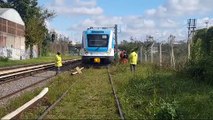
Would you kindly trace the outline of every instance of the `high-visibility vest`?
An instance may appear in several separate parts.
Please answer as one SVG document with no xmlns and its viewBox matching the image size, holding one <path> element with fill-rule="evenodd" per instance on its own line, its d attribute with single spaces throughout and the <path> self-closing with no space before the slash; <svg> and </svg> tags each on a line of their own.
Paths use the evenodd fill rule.
<svg viewBox="0 0 213 120">
<path fill-rule="evenodd" d="M 132 52 L 129 57 L 130 59 L 130 64 L 132 64 L 136 65 L 137 64 L 138 56 L 136 52 Z"/>
<path fill-rule="evenodd" d="M 62 65 L 62 60 L 61 56 L 57 55 L 56 54 L 55 60 L 56 58 L 55 63 L 56 68 L 57 67 L 61 67 Z"/>
</svg>

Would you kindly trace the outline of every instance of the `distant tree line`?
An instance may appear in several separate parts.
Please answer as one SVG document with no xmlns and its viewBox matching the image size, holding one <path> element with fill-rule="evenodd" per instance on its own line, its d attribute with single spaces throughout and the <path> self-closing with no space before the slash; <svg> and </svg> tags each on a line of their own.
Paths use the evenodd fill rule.
<svg viewBox="0 0 213 120">
<path fill-rule="evenodd" d="M 46 49 L 48 44 L 47 44 L 51 39 L 49 38 L 47 26 L 45 25 L 45 21 L 50 19 L 54 17 L 55 13 L 46 9 L 42 8 L 43 7 L 38 6 L 38 1 L 36 0 L 0 0 L 0 7 L 3 8 L 13 8 L 18 11 L 20 15 L 25 23 L 25 33 L 26 41 L 25 41 L 27 50 L 29 47 L 30 49 L 30 58 L 34 57 L 33 56 L 33 47 L 34 45 L 38 45 L 38 52 L 39 56 L 44 55 L 46 55 L 47 50 Z"/>
</svg>

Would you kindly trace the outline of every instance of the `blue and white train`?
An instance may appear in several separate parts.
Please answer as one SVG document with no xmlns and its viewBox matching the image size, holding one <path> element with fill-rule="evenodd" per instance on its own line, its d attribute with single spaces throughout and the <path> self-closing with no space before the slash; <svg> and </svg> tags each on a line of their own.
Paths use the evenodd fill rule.
<svg viewBox="0 0 213 120">
<path fill-rule="evenodd" d="M 114 35 L 113 30 L 105 28 L 95 28 L 91 27 L 84 31 L 83 30 L 82 41 L 82 62 L 85 63 L 109 63 L 113 62 L 114 58 Z"/>
</svg>

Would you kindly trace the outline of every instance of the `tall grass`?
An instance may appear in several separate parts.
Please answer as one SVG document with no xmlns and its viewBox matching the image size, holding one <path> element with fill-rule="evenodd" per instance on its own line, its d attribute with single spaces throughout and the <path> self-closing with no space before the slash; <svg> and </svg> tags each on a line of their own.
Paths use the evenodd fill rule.
<svg viewBox="0 0 213 120">
<path fill-rule="evenodd" d="M 153 65 L 148 65 L 144 64 L 142 65 L 137 65 L 135 73 L 130 72 L 129 65 L 114 65 L 110 70 L 118 95 L 126 119 L 191 119 L 213 119 L 212 112 L 213 114 L 213 87 L 203 82 L 195 81 L 187 77 L 182 74 L 178 74 L 174 71 L 167 69 L 165 70 Z M 66 119 L 72 117 L 82 119 L 82 118 L 91 119 L 118 119 L 118 115 L 115 111 L 115 104 L 108 81 L 106 81 L 107 77 L 106 71 L 99 69 L 87 69 L 82 75 L 71 76 L 67 73 L 58 76 L 53 83 L 49 86 L 50 90 L 47 97 L 49 102 L 52 103 L 67 89 L 76 82 L 77 83 L 56 109 L 55 109 L 46 117 L 49 119 L 57 118 L 62 119 L 62 118 Z M 22 104 L 22 101 L 26 101 L 33 96 L 29 95 L 17 100 L 14 105 L 0 109 L 0 111 L 5 111 L 0 113 L 2 115 Z M 38 107 L 40 108 L 30 110 L 21 118 L 28 119 L 35 119 L 42 113 L 43 107 Z M 39 109 L 39 112 L 36 110 Z"/>
<path fill-rule="evenodd" d="M 210 113 L 213 112 L 213 99 L 211 99 L 212 95 L 213 88 L 205 83 L 200 83 L 192 80 L 184 76 L 177 74 L 173 71 L 159 69 L 154 66 L 140 65 L 137 66 L 137 73 L 130 73 L 128 65 L 122 65 L 123 68 L 116 67 L 111 70 L 114 73 L 113 78 L 116 84 L 121 102 L 127 119 L 211 119 L 213 118 Z M 123 69 L 127 69 L 127 71 L 121 71 Z"/>
</svg>

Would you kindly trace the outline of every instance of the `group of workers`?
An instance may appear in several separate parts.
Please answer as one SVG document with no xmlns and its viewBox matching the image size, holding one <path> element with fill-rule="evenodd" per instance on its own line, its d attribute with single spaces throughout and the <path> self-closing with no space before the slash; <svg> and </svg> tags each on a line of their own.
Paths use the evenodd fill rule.
<svg viewBox="0 0 213 120">
<path fill-rule="evenodd" d="M 119 58 L 118 58 L 120 63 L 126 64 L 128 63 L 128 59 L 129 57 L 130 68 L 131 72 L 135 72 L 136 67 L 138 59 L 138 57 L 137 53 L 133 50 L 129 56 L 128 55 L 126 51 L 124 49 L 123 51 L 118 52 L 117 51 L 115 55 L 117 55 L 114 57 L 118 57 L 119 55 Z M 56 56 L 55 57 L 55 63 L 56 71 L 56 75 L 59 74 L 61 66 L 62 66 L 62 60 L 60 52 L 57 52 Z"/>
<path fill-rule="evenodd" d="M 138 58 L 138 56 L 136 52 L 134 51 L 136 50 L 132 50 L 129 56 L 128 55 L 126 51 L 124 50 L 120 51 L 119 51 L 115 53 L 115 60 L 118 59 L 120 63 L 125 64 L 127 64 L 129 62 L 130 64 L 130 68 L 131 72 L 135 72 L 135 68 L 137 64 Z M 129 58 L 129 61 L 128 60 Z"/>
</svg>

